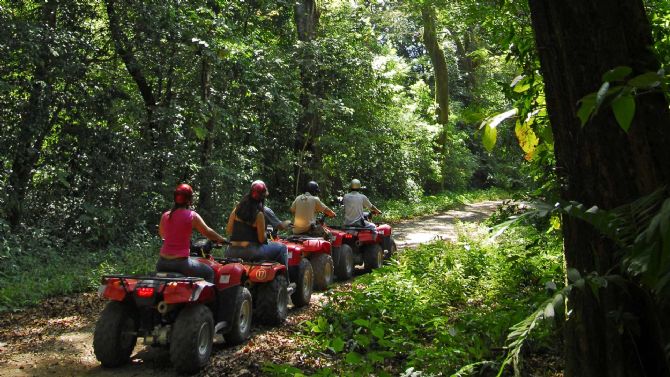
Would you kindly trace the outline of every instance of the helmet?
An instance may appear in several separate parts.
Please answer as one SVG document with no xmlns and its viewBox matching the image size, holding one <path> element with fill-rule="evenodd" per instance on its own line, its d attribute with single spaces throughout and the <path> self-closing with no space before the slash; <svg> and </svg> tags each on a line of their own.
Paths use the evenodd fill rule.
<svg viewBox="0 0 670 377">
<path fill-rule="evenodd" d="M 351 183 L 350 184 L 350 188 L 353 190 L 360 190 L 361 188 L 361 182 L 357 179 L 352 179 Z"/>
<path fill-rule="evenodd" d="M 175 188 L 174 193 L 174 202 L 179 205 L 190 204 L 193 196 L 193 190 L 191 186 L 187 184 L 180 184 Z"/>
<path fill-rule="evenodd" d="M 306 190 L 306 191 L 313 195 L 315 195 L 319 193 L 320 192 L 319 185 L 314 181 L 310 181 L 307 183 Z"/>
<path fill-rule="evenodd" d="M 261 201 L 266 198 L 268 194 L 268 190 L 266 185 L 263 181 L 259 180 L 255 180 L 257 181 L 252 182 L 250 193 L 251 196 L 254 200 Z"/>
</svg>

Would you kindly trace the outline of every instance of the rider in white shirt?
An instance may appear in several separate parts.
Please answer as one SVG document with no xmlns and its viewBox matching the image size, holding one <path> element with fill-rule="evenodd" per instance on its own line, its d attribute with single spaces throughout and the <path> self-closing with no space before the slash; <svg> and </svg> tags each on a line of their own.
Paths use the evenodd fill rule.
<svg viewBox="0 0 670 377">
<path fill-rule="evenodd" d="M 347 193 L 343 198 L 344 209 L 345 213 L 344 226 L 354 226 L 363 227 L 372 230 L 376 230 L 376 225 L 364 219 L 364 209 L 370 209 L 373 214 L 382 214 L 369 200 L 365 195 L 360 192 L 361 188 L 361 182 L 357 179 L 353 179 L 350 186 L 351 192 Z"/>
</svg>

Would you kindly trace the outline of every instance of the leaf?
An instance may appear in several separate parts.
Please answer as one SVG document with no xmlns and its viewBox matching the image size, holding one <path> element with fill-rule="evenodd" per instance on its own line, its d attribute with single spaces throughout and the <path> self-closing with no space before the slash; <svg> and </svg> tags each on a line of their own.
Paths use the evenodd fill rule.
<svg viewBox="0 0 670 377">
<path fill-rule="evenodd" d="M 630 126 L 635 114 L 636 108 L 635 98 L 631 95 L 626 95 L 616 98 L 612 103 L 612 109 L 616 118 L 617 122 L 624 131 L 628 132 Z"/>
<path fill-rule="evenodd" d="M 555 315 L 554 306 L 552 302 L 550 302 L 545 306 L 544 311 L 543 313 L 545 318 L 553 318 Z"/>
<path fill-rule="evenodd" d="M 577 115 L 581 121 L 581 125 L 583 126 L 587 123 L 596 107 L 596 93 L 592 93 L 582 98 L 580 102 L 580 106 L 577 112 Z"/>
<path fill-rule="evenodd" d="M 374 327 L 371 332 L 374 336 L 381 339 L 384 335 L 384 329 L 380 326 L 376 326 L 378 327 Z"/>
<path fill-rule="evenodd" d="M 481 123 L 480 129 L 484 127 L 484 133 L 482 138 L 483 144 L 485 148 L 488 152 L 492 151 L 495 145 L 497 137 L 497 132 L 496 128 L 501 122 L 517 114 L 518 110 L 516 108 L 505 112 L 498 114 L 493 117 L 486 120 Z"/>
<path fill-rule="evenodd" d="M 521 80 L 525 78 L 525 75 L 520 75 L 516 77 L 515 77 L 510 85 L 510 87 L 514 88 Z"/>
<path fill-rule="evenodd" d="M 365 328 L 369 327 L 369 321 L 364 319 L 357 319 L 353 321 L 353 323 Z"/>
<path fill-rule="evenodd" d="M 632 72 L 632 68 L 627 66 L 619 66 L 605 73 L 602 77 L 602 81 L 605 82 L 620 81 L 624 79 Z"/>
<path fill-rule="evenodd" d="M 497 138 L 497 131 L 495 127 L 490 127 L 492 126 L 487 125 L 484 130 L 484 133 L 482 139 L 484 147 L 488 152 L 492 151 L 495 145 Z"/>
<path fill-rule="evenodd" d="M 538 144 L 539 144 L 539 139 L 535 133 L 530 125 L 530 120 L 522 124 L 518 121 L 516 122 L 515 131 L 519 144 L 519 145 L 526 154 L 525 159 L 529 161 L 534 157 L 534 153 Z"/>
<path fill-rule="evenodd" d="M 348 363 L 353 364 L 357 364 L 361 362 L 362 360 L 362 356 L 356 352 L 352 352 L 354 351 L 350 352 L 346 355 L 345 360 Z"/>
<path fill-rule="evenodd" d="M 367 354 L 367 358 L 373 363 L 382 362 L 385 360 L 384 356 L 377 352 L 372 352 Z"/>
<path fill-rule="evenodd" d="M 207 130 L 205 128 L 196 126 L 192 128 L 197 138 L 201 140 L 204 140 L 207 134 Z"/>
<path fill-rule="evenodd" d="M 610 83 L 608 82 L 604 82 L 599 89 L 596 96 L 596 107 L 599 107 L 603 102 L 607 94 L 610 87 Z"/>
<path fill-rule="evenodd" d="M 579 271 L 577 269 L 573 268 L 568 268 L 567 273 L 568 280 L 572 282 L 576 282 L 577 280 L 581 279 L 581 275 Z"/>
<path fill-rule="evenodd" d="M 330 346 L 334 352 L 339 353 L 340 351 L 341 353 L 344 348 L 345 343 L 340 337 L 336 337 L 336 338 L 330 341 Z"/>
<path fill-rule="evenodd" d="M 520 83 L 515 86 L 514 85 L 513 91 L 517 93 L 523 93 L 527 91 L 531 88 L 531 85 L 528 83 Z"/>
<path fill-rule="evenodd" d="M 642 88 L 642 89 L 655 87 L 661 84 L 662 76 L 656 72 L 648 72 L 637 76 L 628 81 L 628 84 L 636 88 Z"/>
</svg>

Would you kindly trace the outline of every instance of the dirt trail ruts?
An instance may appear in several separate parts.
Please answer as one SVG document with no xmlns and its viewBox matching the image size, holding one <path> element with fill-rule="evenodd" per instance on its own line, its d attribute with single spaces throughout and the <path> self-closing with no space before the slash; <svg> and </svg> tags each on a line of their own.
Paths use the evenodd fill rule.
<svg viewBox="0 0 670 377">
<path fill-rule="evenodd" d="M 92 334 L 96 320 L 105 303 L 94 294 L 86 293 L 72 296 L 45 300 L 40 306 L 15 313 L 0 313 L 0 376 L 119 376 L 123 377 L 140 376 L 161 376 L 168 377 L 177 375 L 171 365 L 167 349 L 146 347 L 139 340 L 129 364 L 121 368 L 111 369 L 102 368 L 95 358 L 92 347 Z M 326 299 L 323 293 L 313 294 L 311 304 L 305 308 L 290 310 L 286 324 L 276 328 L 255 326 L 249 343 L 233 347 L 216 344 L 209 366 L 199 374 L 203 376 L 236 376 L 241 377 L 261 375 L 263 364 L 267 362 L 293 365 L 314 370 L 327 366 L 325 359 L 308 357 L 306 341 L 290 336 L 300 331 L 301 323 L 314 317 Z M 452 240 L 457 238 L 455 222 L 479 222 L 495 211 L 501 201 L 484 201 L 435 215 L 418 218 L 394 225 L 394 235 L 400 248 L 413 246 L 437 239 Z M 336 284 L 331 290 L 349 290 L 354 280 Z"/>
</svg>

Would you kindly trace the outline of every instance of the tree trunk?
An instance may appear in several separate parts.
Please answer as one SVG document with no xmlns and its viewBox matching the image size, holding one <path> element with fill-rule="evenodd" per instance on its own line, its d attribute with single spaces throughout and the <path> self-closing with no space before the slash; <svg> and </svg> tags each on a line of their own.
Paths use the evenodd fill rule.
<svg viewBox="0 0 670 377">
<path fill-rule="evenodd" d="M 316 158 L 318 154 L 315 149 L 314 140 L 320 132 L 320 118 L 311 99 L 318 98 L 320 94 L 315 84 L 315 74 L 314 57 L 309 44 L 315 39 L 320 15 L 318 7 L 318 0 L 300 0 L 295 2 L 294 13 L 298 40 L 303 44 L 299 51 L 300 57 L 300 73 L 302 90 L 300 96 L 300 101 L 303 112 L 298 124 L 294 149 L 298 158 L 295 171 L 295 193 L 300 192 L 302 179 L 309 167 L 317 164 Z"/>
<path fill-rule="evenodd" d="M 422 8 L 423 32 L 423 41 L 430 58 L 434 70 L 435 80 L 435 98 L 437 105 L 437 111 L 438 123 L 445 126 L 448 122 L 449 112 L 449 81 L 447 65 L 444 53 L 437 38 L 436 28 L 435 24 L 436 20 L 435 8 L 429 2 L 425 2 Z"/>
<path fill-rule="evenodd" d="M 49 108 L 53 101 L 52 90 L 54 81 L 51 71 L 53 57 L 49 46 L 52 39 L 52 34 L 56 26 L 57 2 L 51 1 L 43 4 L 41 12 L 41 21 L 42 29 L 41 44 L 35 64 L 34 75 L 28 101 L 21 117 L 20 131 L 16 143 L 15 154 L 12 163 L 12 169 L 9 179 L 9 194 L 7 206 L 7 218 L 12 228 L 16 228 L 20 223 L 23 215 L 23 203 L 32 174 L 34 168 L 39 159 L 42 144 L 51 127 Z"/>
<path fill-rule="evenodd" d="M 462 41 L 456 34 L 453 39 L 456 46 L 456 52 L 459 70 L 462 76 L 465 86 L 465 92 L 462 97 L 463 104 L 466 108 L 472 101 L 472 93 L 476 86 L 477 85 L 475 71 L 475 65 L 472 58 L 468 55 L 474 51 L 475 47 L 472 40 L 472 29 L 468 29 L 463 33 L 463 37 Z"/>
<path fill-rule="evenodd" d="M 602 74 L 617 66 L 631 66 L 636 74 L 658 69 L 658 63 L 650 48 L 652 43 L 648 20 L 641 0 L 622 0 L 615 2 L 600 0 L 565 0 L 560 2 L 544 0 L 530 0 L 531 15 L 546 88 L 547 105 L 554 135 L 557 169 L 563 198 L 608 209 L 630 202 L 670 182 L 670 116 L 667 102 L 662 94 L 643 95 L 637 98 L 637 111 L 629 133 L 622 132 L 609 108 L 605 109 L 583 128 L 576 114 L 578 101 L 587 94 L 595 91 L 600 87 Z M 626 290 L 612 285 L 594 295 L 589 289 L 572 291 L 568 303 L 572 312 L 565 326 L 566 376 L 668 376 L 670 372 L 664 350 L 668 337 L 667 316 L 650 297 L 650 292 L 633 285 Z M 614 245 L 585 223 L 570 217 L 564 217 L 564 246 L 567 266 L 578 269 L 582 274 L 595 271 L 602 275 L 622 273 Z"/>
</svg>

